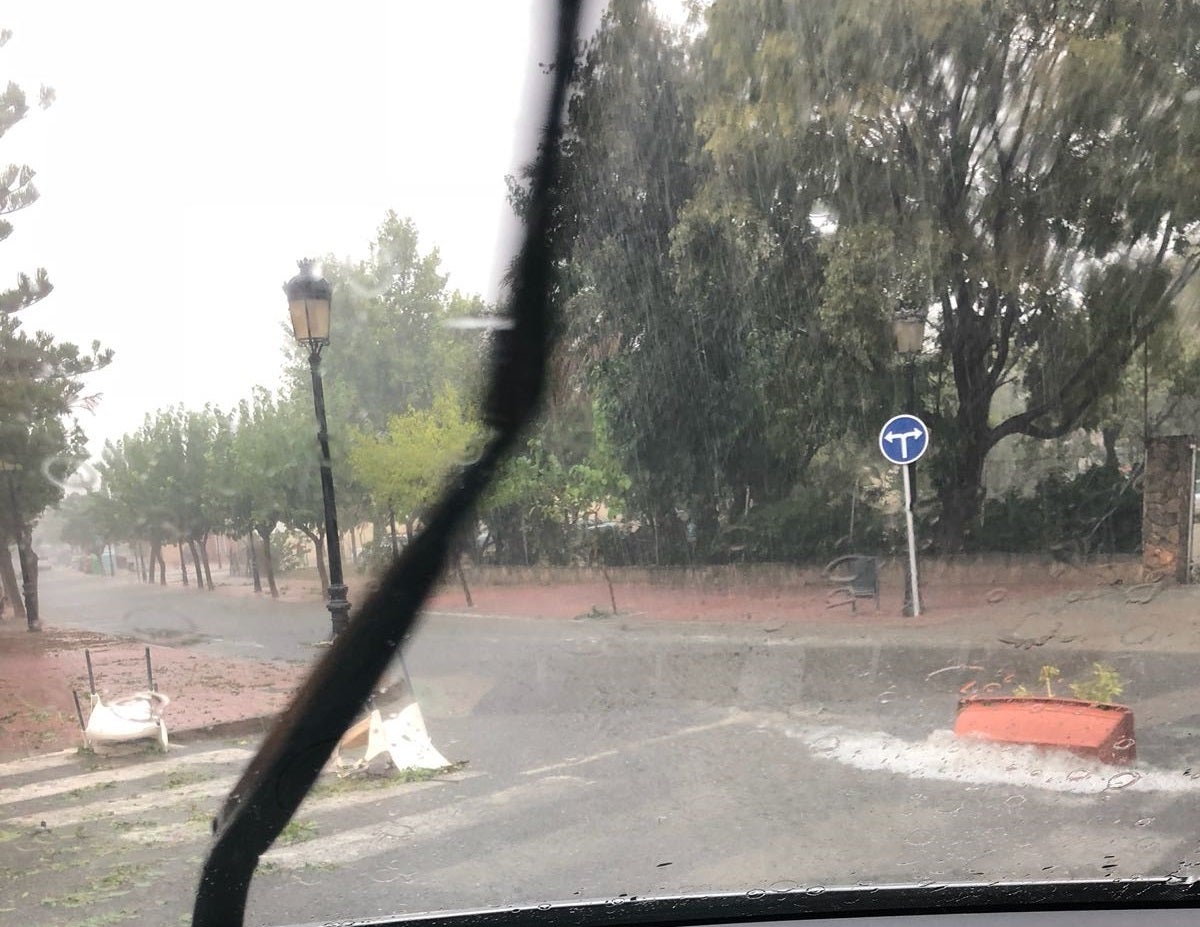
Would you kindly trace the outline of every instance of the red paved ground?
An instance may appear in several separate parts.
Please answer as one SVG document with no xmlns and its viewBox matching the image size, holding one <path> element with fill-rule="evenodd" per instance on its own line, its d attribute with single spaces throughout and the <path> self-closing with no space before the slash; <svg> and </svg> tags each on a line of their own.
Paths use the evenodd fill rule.
<svg viewBox="0 0 1200 927">
<path fill-rule="evenodd" d="M 85 632 L 50 630 L 34 635 L 10 622 L 0 632 L 0 758 L 42 753 L 82 744 L 71 689 L 79 693 L 87 717 L 87 676 L 83 650 L 88 647 L 92 654 L 98 692 L 108 697 L 132 694 L 146 688 L 144 646 Z M 182 731 L 274 712 L 281 708 L 304 671 L 299 667 L 215 657 L 177 648 L 154 646 L 151 653 L 158 688 L 173 699 L 164 713 L 169 731 Z"/>
</svg>

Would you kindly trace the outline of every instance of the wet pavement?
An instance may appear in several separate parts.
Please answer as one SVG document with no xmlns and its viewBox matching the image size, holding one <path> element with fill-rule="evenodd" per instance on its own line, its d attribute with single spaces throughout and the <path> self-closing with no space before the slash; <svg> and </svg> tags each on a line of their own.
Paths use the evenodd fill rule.
<svg viewBox="0 0 1200 927">
<path fill-rule="evenodd" d="M 329 786 L 311 799 L 254 884 L 249 922 L 266 923 L 591 897 L 713 890 L 787 890 L 846 883 L 1189 874 L 1198 855 L 1200 764 L 1194 654 L 1176 643 L 1191 633 L 1187 617 L 1152 626 L 1130 605 L 1139 642 L 1115 649 L 1104 610 L 1075 618 L 1069 607 L 1043 616 L 1059 626 L 1048 638 L 1024 607 L 989 626 L 906 630 L 894 623 L 866 629 L 664 623 L 625 617 L 560 620 L 430 614 L 413 642 L 407 660 L 435 747 L 465 768 L 427 782 Z M 206 821 L 255 743 L 217 740 L 183 747 L 167 756 L 108 761 L 103 781 L 77 756 L 35 769 L 0 766 L 0 897 L 13 898 L 29 924 L 182 923 L 206 843 Z M 1098 659 L 1117 667 L 1137 718 L 1138 764 L 1124 770 L 1069 755 L 959 742 L 949 734 L 959 693 L 1036 683 L 1042 665 L 1055 665 L 1065 681 L 1083 677 Z M 85 593 L 98 630 L 186 628 L 196 654 L 261 652 L 316 655 L 307 644 L 326 618 L 310 606 L 235 600 L 210 611 L 217 596 L 97 586 L 94 577 L 46 584 L 46 600 L 59 610 Z"/>
</svg>

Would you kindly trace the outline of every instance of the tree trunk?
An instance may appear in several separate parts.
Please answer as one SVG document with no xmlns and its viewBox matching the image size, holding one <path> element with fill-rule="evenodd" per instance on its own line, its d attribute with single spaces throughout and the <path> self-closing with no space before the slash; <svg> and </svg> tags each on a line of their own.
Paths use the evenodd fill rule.
<svg viewBox="0 0 1200 927">
<path fill-rule="evenodd" d="M 254 542 L 254 531 L 252 528 L 247 536 L 249 568 L 253 579 L 253 586 L 255 594 L 262 594 L 262 590 L 261 577 L 259 569 L 257 554 Z"/>
<path fill-rule="evenodd" d="M 219 535 L 215 537 L 214 549 L 216 554 L 217 564 L 218 570 L 222 569 L 221 551 L 222 545 L 222 536 Z M 206 555 L 206 561 L 207 559 L 207 553 Z"/>
<path fill-rule="evenodd" d="M 210 565 L 208 555 L 208 545 L 209 535 L 206 533 L 200 540 L 201 566 L 202 564 L 205 579 L 205 583 L 209 591 L 214 591 L 215 587 L 212 579 Z"/>
<path fill-rule="evenodd" d="M 161 543 L 152 539 L 150 543 L 149 562 L 149 580 L 150 584 L 154 583 L 156 579 L 156 572 L 158 568 L 158 564 L 161 559 Z"/>
<path fill-rule="evenodd" d="M 162 545 L 160 541 L 156 546 L 155 553 L 158 562 L 159 570 L 159 579 L 160 585 L 164 586 L 167 584 L 166 575 L 165 559 L 162 552 Z"/>
<path fill-rule="evenodd" d="M 472 596 L 462 564 L 462 552 L 460 548 L 455 550 L 454 557 L 455 568 L 465 597 L 466 605 L 471 608 L 474 605 Z"/>
<path fill-rule="evenodd" d="M 259 534 L 263 541 L 263 558 L 267 577 L 268 587 L 272 598 L 279 598 L 279 592 L 277 587 L 271 553 L 270 536 L 270 531 L 264 531 L 260 529 Z"/>
<path fill-rule="evenodd" d="M 18 535 L 17 542 L 27 626 L 29 631 L 41 631 L 38 598 L 38 558 L 32 547 L 31 531 L 23 527 Z"/>
<path fill-rule="evenodd" d="M 135 547 L 135 558 L 139 578 L 142 583 L 146 583 L 148 581 L 145 561 L 143 551 L 142 542 L 138 540 Z"/>
<path fill-rule="evenodd" d="M 940 506 L 940 515 L 936 535 L 937 549 L 944 554 L 960 553 L 965 545 L 968 533 L 978 518 L 983 501 L 982 483 L 983 467 L 987 452 L 986 439 L 963 436 L 953 463 L 957 468 L 940 481 L 937 492 Z"/>
<path fill-rule="evenodd" d="M 393 556 L 393 561 L 399 558 L 399 550 L 396 526 L 396 518 L 394 510 L 389 507 L 390 538 Z"/>
<path fill-rule="evenodd" d="M 352 527 L 349 532 L 351 544 L 352 564 L 358 564 L 358 548 L 356 536 L 356 529 Z"/>
<path fill-rule="evenodd" d="M 16 573 L 13 563 L 8 538 L 3 538 L 0 542 L 0 580 L 4 597 L 13 607 L 14 616 L 21 621 L 26 620 L 26 614 Z"/>
<path fill-rule="evenodd" d="M 204 592 L 204 585 L 201 562 L 196 540 L 190 537 L 187 540 L 188 550 L 191 556 L 194 568 L 194 575 L 197 591 Z"/>
<path fill-rule="evenodd" d="M 185 587 L 189 585 L 188 574 L 183 551 L 182 543 L 177 541 L 177 548 L 182 578 L 182 583 Z"/>
<path fill-rule="evenodd" d="M 1115 471 L 1119 469 L 1119 462 L 1116 445 L 1121 431 L 1121 425 L 1111 425 L 1101 430 L 1105 455 L 1104 466 Z"/>
<path fill-rule="evenodd" d="M 329 594 L 329 579 L 323 542 L 323 538 L 320 532 L 313 532 L 305 528 L 301 528 L 302 533 L 313 543 L 322 596 L 327 599 Z"/>
</svg>

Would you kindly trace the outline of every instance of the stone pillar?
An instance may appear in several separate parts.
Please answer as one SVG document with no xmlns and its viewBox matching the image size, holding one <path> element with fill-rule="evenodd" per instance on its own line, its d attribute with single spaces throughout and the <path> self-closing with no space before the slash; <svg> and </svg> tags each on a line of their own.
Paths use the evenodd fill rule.
<svg viewBox="0 0 1200 927">
<path fill-rule="evenodd" d="M 1188 579 L 1188 543 L 1191 532 L 1192 464 L 1192 446 L 1197 440 L 1191 436 L 1173 435 L 1150 438 L 1147 445 L 1147 456 L 1143 482 L 1143 567 L 1151 578 L 1161 576 L 1184 584 Z"/>
</svg>

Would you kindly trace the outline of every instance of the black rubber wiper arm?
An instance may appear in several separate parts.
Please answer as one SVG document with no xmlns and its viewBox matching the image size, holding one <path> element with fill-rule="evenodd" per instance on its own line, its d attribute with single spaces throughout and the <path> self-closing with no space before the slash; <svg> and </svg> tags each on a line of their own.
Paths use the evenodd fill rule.
<svg viewBox="0 0 1200 927">
<path fill-rule="evenodd" d="M 484 418 L 494 432 L 478 459 L 461 471 L 432 510 L 425 527 L 394 564 L 320 660 L 266 738 L 214 821 L 214 841 L 204 867 L 194 906 L 193 927 L 241 927 L 250 883 L 258 862 L 294 814 L 385 671 L 417 623 L 419 611 L 443 571 L 456 538 L 503 459 L 537 411 L 543 391 L 550 343 L 553 270 L 549 238 L 552 193 L 557 171 L 558 144 L 573 61 L 580 0 L 559 0 L 555 55 L 548 111 L 532 176 L 523 244 L 511 272 L 509 311 L 511 327 L 497 331 Z"/>
</svg>

